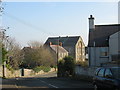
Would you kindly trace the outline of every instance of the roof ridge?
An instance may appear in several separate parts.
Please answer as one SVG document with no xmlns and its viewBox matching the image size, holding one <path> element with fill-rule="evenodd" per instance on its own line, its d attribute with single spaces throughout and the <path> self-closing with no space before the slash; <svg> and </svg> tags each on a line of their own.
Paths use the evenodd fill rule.
<svg viewBox="0 0 120 90">
<path fill-rule="evenodd" d="M 97 26 L 119 26 L 120 24 L 105 24 L 103 25 L 94 25 Z"/>
<path fill-rule="evenodd" d="M 73 37 L 82 37 L 80 36 L 61 36 L 60 38 Z M 51 38 L 58 38 L 60 37 L 48 37 Z"/>
</svg>

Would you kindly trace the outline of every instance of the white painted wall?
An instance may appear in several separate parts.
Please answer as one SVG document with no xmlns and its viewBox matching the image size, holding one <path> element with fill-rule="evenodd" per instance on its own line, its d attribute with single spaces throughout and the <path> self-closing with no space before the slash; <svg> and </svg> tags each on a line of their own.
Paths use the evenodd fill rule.
<svg viewBox="0 0 120 90">
<path fill-rule="evenodd" d="M 89 55 L 88 56 L 89 62 L 89 66 L 93 67 L 97 66 L 101 66 L 102 62 L 103 63 L 109 62 L 109 56 L 101 56 L 101 49 L 107 49 L 108 51 L 108 47 L 89 47 L 88 50 Z"/>
<path fill-rule="evenodd" d="M 88 68 L 77 66 L 75 68 L 75 74 L 78 75 L 93 76 L 94 76 L 95 72 L 95 69 L 96 71 L 97 67 L 90 67 Z"/>
<path fill-rule="evenodd" d="M 112 60 L 111 57 L 111 55 L 114 55 L 120 53 L 120 31 L 110 36 L 109 41 L 109 50 L 110 58 L 110 62 Z"/>
<path fill-rule="evenodd" d="M 118 32 L 110 36 L 109 42 L 109 46 L 110 54 L 118 54 Z"/>
</svg>

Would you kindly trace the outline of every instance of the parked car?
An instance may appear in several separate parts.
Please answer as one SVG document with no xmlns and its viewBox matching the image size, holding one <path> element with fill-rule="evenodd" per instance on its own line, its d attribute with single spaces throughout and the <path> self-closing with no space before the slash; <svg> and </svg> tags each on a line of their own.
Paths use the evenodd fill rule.
<svg viewBox="0 0 120 90">
<path fill-rule="evenodd" d="M 96 90 L 102 88 L 110 88 L 116 90 L 120 90 L 120 67 L 104 67 L 96 69 L 95 74 L 93 78 L 93 82 L 94 88 Z"/>
</svg>

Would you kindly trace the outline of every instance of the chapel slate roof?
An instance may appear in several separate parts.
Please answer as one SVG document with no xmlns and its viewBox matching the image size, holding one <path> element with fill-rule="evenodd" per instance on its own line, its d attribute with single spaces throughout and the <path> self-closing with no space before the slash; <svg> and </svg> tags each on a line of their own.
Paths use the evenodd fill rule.
<svg viewBox="0 0 120 90">
<path fill-rule="evenodd" d="M 110 35 L 111 35 L 119 31 L 120 31 L 120 24 L 114 24 L 110 25 L 95 25 L 95 30 L 90 32 L 89 34 L 89 38 L 88 47 L 93 47 L 94 45 L 94 40 L 95 42 L 95 47 L 108 47 L 109 45 L 109 39 Z"/>
<path fill-rule="evenodd" d="M 80 37 L 81 36 L 72 36 L 68 37 L 69 36 L 65 37 L 60 37 L 61 38 L 58 37 L 49 37 L 45 43 L 45 45 L 49 45 L 51 41 L 52 45 L 58 45 L 58 38 L 59 38 L 59 42 L 62 42 L 62 45 L 63 47 L 68 46 L 75 46 L 78 41 Z"/>
</svg>

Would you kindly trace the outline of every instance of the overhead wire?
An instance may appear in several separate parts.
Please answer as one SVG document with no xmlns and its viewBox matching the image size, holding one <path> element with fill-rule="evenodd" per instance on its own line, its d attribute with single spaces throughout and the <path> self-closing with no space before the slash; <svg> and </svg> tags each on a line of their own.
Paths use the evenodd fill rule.
<svg viewBox="0 0 120 90">
<path fill-rule="evenodd" d="M 34 25 L 29 22 L 26 22 L 26 21 L 19 18 L 7 12 L 6 11 L 4 15 L 15 20 L 20 23 L 29 27 L 32 28 L 37 31 L 41 31 L 42 33 L 54 36 L 55 36 L 57 35 L 52 32 L 50 32 L 44 29 Z"/>
</svg>

